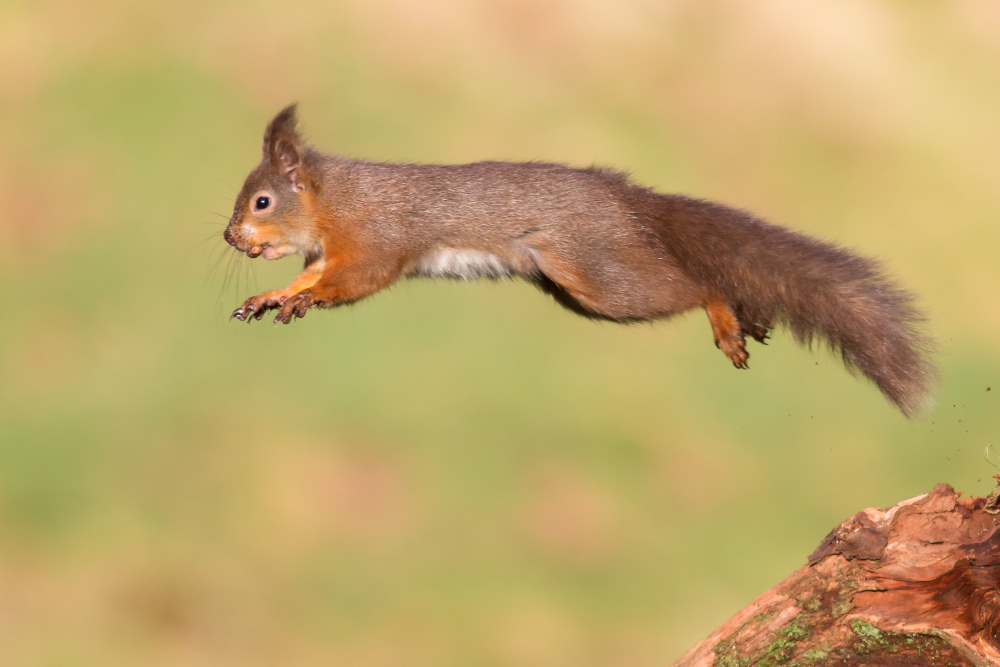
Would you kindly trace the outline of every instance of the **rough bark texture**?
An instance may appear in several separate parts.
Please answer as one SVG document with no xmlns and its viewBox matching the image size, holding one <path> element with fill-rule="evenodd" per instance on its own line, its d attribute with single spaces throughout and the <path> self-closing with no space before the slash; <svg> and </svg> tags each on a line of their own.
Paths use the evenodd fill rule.
<svg viewBox="0 0 1000 667">
<path fill-rule="evenodd" d="M 941 484 L 927 494 L 901 502 L 888 510 L 865 509 L 834 529 L 810 557 L 808 564 L 763 594 L 675 663 L 675 667 L 813 666 L 1000 666 L 1000 526 L 997 493 L 987 498 L 961 498 L 950 486 Z"/>
</svg>

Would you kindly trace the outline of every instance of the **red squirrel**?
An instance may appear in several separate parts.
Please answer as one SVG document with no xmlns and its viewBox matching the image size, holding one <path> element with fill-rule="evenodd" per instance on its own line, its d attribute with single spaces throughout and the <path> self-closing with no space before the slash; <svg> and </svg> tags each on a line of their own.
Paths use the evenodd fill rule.
<svg viewBox="0 0 1000 667">
<path fill-rule="evenodd" d="M 577 169 L 557 164 L 489 162 L 455 165 L 374 163 L 323 154 L 304 143 L 296 127 L 296 105 L 290 105 L 273 119 L 264 133 L 263 159 L 244 182 L 223 237 L 247 256 L 272 260 L 295 253 L 304 257 L 304 269 L 287 287 L 248 298 L 231 316 L 249 322 L 276 308 L 275 323 L 303 317 L 308 309 L 352 303 L 388 287 L 402 277 L 500 278 L 516 276 L 534 284 L 568 309 L 584 316 L 624 323 L 666 318 L 700 306 L 706 310 L 715 342 L 737 368 L 747 368 L 746 335 L 763 343 L 774 326 L 784 323 L 804 345 L 819 337 L 840 353 L 848 367 L 864 374 L 908 417 L 918 412 L 927 401 L 935 371 L 928 358 L 931 342 L 921 331 L 922 318 L 908 293 L 884 276 L 877 263 L 834 245 L 765 222 L 744 211 L 685 196 L 660 193 L 633 183 L 622 172 L 597 168 Z"/>
</svg>

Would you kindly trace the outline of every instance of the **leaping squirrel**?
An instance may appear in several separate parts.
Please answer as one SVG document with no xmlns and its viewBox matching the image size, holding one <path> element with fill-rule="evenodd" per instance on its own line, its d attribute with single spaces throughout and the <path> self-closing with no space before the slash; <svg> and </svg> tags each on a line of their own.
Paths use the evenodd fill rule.
<svg viewBox="0 0 1000 667">
<path fill-rule="evenodd" d="M 920 331 L 923 318 L 908 293 L 884 276 L 876 262 L 831 244 L 765 222 L 744 211 L 676 194 L 663 194 L 630 182 L 625 174 L 602 168 L 577 169 L 557 164 L 493 162 L 452 165 L 374 163 L 323 154 L 304 143 L 296 127 L 296 106 L 291 104 L 273 119 L 264 133 L 263 159 L 243 183 L 224 240 L 249 256 L 273 259 L 298 253 L 306 264 L 288 287 L 248 298 L 231 316 L 241 320 L 261 319 L 268 310 L 277 309 L 276 322 L 287 323 L 314 307 L 333 307 L 362 299 L 405 277 L 497 278 L 518 276 L 536 285 L 563 306 L 586 317 L 625 322 L 666 318 L 700 306 L 706 310 L 716 344 L 738 368 L 747 368 L 746 335 L 763 343 L 774 325 L 785 323 L 801 344 L 820 337 L 841 354 L 848 367 L 860 370 L 907 416 L 915 414 L 927 401 L 935 371 L 928 357 L 931 341 Z"/>
</svg>

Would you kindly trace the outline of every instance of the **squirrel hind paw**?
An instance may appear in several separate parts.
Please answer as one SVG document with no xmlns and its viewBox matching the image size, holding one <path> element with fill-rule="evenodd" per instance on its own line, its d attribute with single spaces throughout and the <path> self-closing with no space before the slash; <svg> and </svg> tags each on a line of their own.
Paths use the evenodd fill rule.
<svg viewBox="0 0 1000 667">
<path fill-rule="evenodd" d="M 721 339 L 719 346 L 737 369 L 745 370 L 749 368 L 748 363 L 749 354 L 746 350 L 743 335 L 738 337 Z"/>
<path fill-rule="evenodd" d="M 732 309 L 723 301 L 719 299 L 712 299 L 704 306 L 712 328 L 715 345 L 724 352 L 737 369 L 748 369 L 747 363 L 749 355 L 745 348 L 745 332 L 749 334 L 759 341 L 766 337 L 767 329 L 755 324 L 751 331 L 746 332 Z"/>
<path fill-rule="evenodd" d="M 743 327 L 743 333 L 751 337 L 758 342 L 766 345 L 767 341 L 770 337 L 770 329 L 764 325 L 759 323 L 754 323 L 747 327 Z"/>
</svg>

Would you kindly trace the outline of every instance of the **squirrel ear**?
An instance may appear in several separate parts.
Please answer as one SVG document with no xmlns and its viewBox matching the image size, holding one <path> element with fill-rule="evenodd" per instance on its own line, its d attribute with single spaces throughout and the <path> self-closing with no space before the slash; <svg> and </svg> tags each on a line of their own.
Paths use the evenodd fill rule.
<svg viewBox="0 0 1000 667">
<path fill-rule="evenodd" d="M 292 104 L 281 111 L 271 122 L 265 131 L 263 149 L 264 157 L 270 161 L 273 167 L 285 176 L 290 182 L 293 188 L 300 191 L 305 190 L 304 166 L 305 150 L 303 144 L 296 127 L 296 104 Z"/>
</svg>

